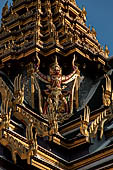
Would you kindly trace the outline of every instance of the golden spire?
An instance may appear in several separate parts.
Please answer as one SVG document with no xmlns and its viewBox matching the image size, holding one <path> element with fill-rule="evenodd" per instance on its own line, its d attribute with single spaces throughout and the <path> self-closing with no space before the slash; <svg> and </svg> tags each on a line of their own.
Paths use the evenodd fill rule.
<svg viewBox="0 0 113 170">
<path fill-rule="evenodd" d="M 94 39 L 95 37 L 96 39 L 96 31 L 94 27 L 92 25 L 92 30 L 91 31 Z"/>
<path fill-rule="evenodd" d="M 83 7 L 82 12 L 83 18 L 86 23 L 86 17 L 87 13 L 85 7 Z"/>
<path fill-rule="evenodd" d="M 108 47 L 109 46 L 105 45 L 105 57 L 108 58 L 109 52 Z"/>
<path fill-rule="evenodd" d="M 2 16 L 4 16 L 8 11 L 8 1 L 6 1 L 5 5 L 2 10 Z"/>
<path fill-rule="evenodd" d="M 70 0 L 70 2 L 74 3 L 76 6 L 76 0 Z"/>
</svg>

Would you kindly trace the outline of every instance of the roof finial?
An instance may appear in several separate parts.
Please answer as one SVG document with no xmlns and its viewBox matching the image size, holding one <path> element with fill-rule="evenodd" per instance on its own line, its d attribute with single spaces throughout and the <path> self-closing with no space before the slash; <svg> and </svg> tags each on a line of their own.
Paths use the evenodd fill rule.
<svg viewBox="0 0 113 170">
<path fill-rule="evenodd" d="M 109 54 L 108 46 L 106 44 L 105 46 L 105 50 L 104 54 L 105 52 L 105 57 L 108 58 Z"/>
<path fill-rule="evenodd" d="M 82 14 L 83 17 L 85 23 L 86 21 L 86 17 L 87 13 L 85 7 L 83 5 Z"/>
<path fill-rule="evenodd" d="M 70 0 L 70 1 L 76 5 L 76 0 Z"/>
<path fill-rule="evenodd" d="M 7 0 L 4 7 L 3 6 L 2 12 L 2 16 L 4 16 L 8 11 L 8 0 Z"/>
</svg>

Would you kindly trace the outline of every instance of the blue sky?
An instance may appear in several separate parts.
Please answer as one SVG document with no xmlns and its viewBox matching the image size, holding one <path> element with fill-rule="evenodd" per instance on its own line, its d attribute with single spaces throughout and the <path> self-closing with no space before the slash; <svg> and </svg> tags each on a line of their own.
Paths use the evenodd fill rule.
<svg viewBox="0 0 113 170">
<path fill-rule="evenodd" d="M 108 47 L 110 52 L 110 56 L 113 56 L 113 0 L 76 0 L 78 6 L 81 8 L 84 6 L 86 7 L 87 15 L 87 25 L 89 25 L 89 24 L 95 28 L 97 33 L 97 38 L 99 41 L 101 45 L 105 47 L 105 43 Z"/>
<path fill-rule="evenodd" d="M 113 0 L 108 0 L 110 1 L 104 0 L 76 0 L 77 5 L 81 8 L 84 6 L 85 6 L 87 13 L 87 27 L 89 24 L 94 27 L 97 33 L 97 38 L 99 41 L 101 45 L 105 47 L 105 43 L 108 47 L 110 52 L 110 56 L 113 56 Z M 1 16 L 1 12 L 2 8 L 6 1 L 7 0 L 0 0 L 0 18 Z M 9 4 L 13 1 L 12 0 L 8 0 Z"/>
</svg>

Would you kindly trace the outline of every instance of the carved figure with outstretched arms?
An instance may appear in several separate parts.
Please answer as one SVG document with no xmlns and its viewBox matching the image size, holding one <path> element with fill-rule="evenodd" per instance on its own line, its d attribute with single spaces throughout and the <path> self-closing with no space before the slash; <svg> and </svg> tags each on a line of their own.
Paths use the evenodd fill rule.
<svg viewBox="0 0 113 170">
<path fill-rule="evenodd" d="M 80 75 L 78 69 L 75 65 L 75 54 L 72 63 L 73 72 L 68 75 L 62 75 L 62 70 L 58 63 L 57 58 L 57 56 L 55 56 L 55 61 L 49 68 L 49 75 L 45 75 L 39 71 L 40 61 L 39 57 L 37 55 L 37 60 L 38 60 L 36 72 L 33 73 L 34 78 L 35 80 L 35 84 L 38 91 L 39 101 L 39 109 L 42 115 L 45 116 L 49 114 L 54 112 L 57 113 L 58 117 L 62 114 L 72 114 L 73 112 L 73 101 L 75 93 L 76 85 L 78 86 L 79 82 L 79 78 L 78 78 Z M 39 84 L 37 79 L 41 80 L 42 82 L 46 84 L 47 89 L 45 90 L 44 91 L 47 97 L 43 107 L 42 108 L 41 97 L 41 92 Z M 65 88 L 66 90 L 67 85 L 73 81 L 73 85 L 69 91 L 65 90 L 66 92 L 66 94 L 62 92 Z M 52 110 L 53 108 L 53 112 Z M 51 107 L 52 106 L 54 107 Z"/>
</svg>

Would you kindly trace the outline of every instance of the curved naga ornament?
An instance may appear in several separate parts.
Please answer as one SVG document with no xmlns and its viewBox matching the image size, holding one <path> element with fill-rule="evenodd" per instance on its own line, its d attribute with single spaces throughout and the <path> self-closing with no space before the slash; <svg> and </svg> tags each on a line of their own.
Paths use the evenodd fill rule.
<svg viewBox="0 0 113 170">
<path fill-rule="evenodd" d="M 55 58 L 55 62 L 49 67 L 49 75 L 46 76 L 39 71 L 40 59 L 37 57 L 38 60 L 37 69 L 33 74 L 35 81 L 35 85 L 38 91 L 39 99 L 39 106 L 41 115 L 46 118 L 50 121 L 51 126 L 51 128 L 53 124 L 56 128 L 55 127 L 56 132 L 58 128 L 57 126 L 57 121 L 63 122 L 63 121 L 71 116 L 73 112 L 73 106 L 74 102 L 73 102 L 77 95 L 75 94 L 78 92 L 79 80 L 79 74 L 80 76 L 78 69 L 74 64 L 75 60 L 75 55 L 72 62 L 73 72 L 70 74 L 66 76 L 64 75 L 62 75 L 62 70 L 58 63 L 57 59 L 57 55 Z M 44 92 L 46 97 L 44 104 L 42 106 L 41 100 L 42 102 L 42 97 L 40 87 L 38 81 L 39 80 L 45 83 L 47 88 Z M 75 104 L 77 109 L 78 101 L 78 100 L 76 100 Z M 44 101 L 44 96 L 43 99 Z"/>
<path fill-rule="evenodd" d="M 105 122 L 109 120 L 111 116 L 112 115 L 105 110 L 99 114 L 96 118 L 96 119 L 91 122 L 90 121 L 90 108 L 87 106 L 85 106 L 84 110 L 84 114 L 83 118 L 81 114 L 81 122 L 80 131 L 82 135 L 86 137 L 86 141 L 89 142 L 90 142 L 91 137 L 92 138 L 96 138 L 97 134 L 98 129 L 100 132 L 100 139 L 102 139 L 104 132 L 104 126 Z"/>
</svg>

